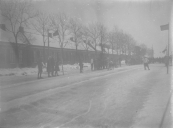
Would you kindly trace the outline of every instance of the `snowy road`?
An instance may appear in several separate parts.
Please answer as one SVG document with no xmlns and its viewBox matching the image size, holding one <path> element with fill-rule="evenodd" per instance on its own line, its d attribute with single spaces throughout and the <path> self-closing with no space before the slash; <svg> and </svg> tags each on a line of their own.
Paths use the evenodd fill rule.
<svg viewBox="0 0 173 128">
<path fill-rule="evenodd" d="M 169 101 L 171 86 L 171 74 L 167 75 L 165 67 L 162 65 L 151 65 L 151 71 L 145 71 L 142 66 L 134 66 L 112 71 L 100 71 L 68 76 L 69 77 L 53 78 L 44 80 L 28 82 L 1 88 L 1 108 L 2 108 L 0 124 L 0 128 L 77 128 L 141 128 L 157 128 L 161 127 L 166 128 L 171 128 L 171 107 Z"/>
</svg>

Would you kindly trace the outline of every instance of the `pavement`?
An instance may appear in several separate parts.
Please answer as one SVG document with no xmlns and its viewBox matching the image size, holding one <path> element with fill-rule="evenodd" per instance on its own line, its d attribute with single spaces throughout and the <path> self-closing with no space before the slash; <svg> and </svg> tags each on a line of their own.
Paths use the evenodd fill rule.
<svg viewBox="0 0 173 128">
<path fill-rule="evenodd" d="M 10 84 L 5 84 L 5 81 L 1 86 L 1 99 L 0 128 L 76 128 L 148 128 L 162 128 L 171 128 L 172 124 L 172 112 L 171 108 L 172 100 L 169 100 L 172 88 L 171 83 L 171 73 L 166 75 L 166 68 L 162 65 L 151 65 L 151 70 L 144 71 L 142 64 L 137 66 L 130 66 L 108 71 L 104 70 L 91 72 L 86 72 L 82 74 L 73 74 L 65 76 L 61 76 L 38 80 L 23 81 Z"/>
</svg>

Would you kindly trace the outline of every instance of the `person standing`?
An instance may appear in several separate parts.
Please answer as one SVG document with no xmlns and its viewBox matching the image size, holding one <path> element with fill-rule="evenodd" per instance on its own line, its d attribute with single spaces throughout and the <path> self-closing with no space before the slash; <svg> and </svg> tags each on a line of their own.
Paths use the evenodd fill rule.
<svg viewBox="0 0 173 128">
<path fill-rule="evenodd" d="M 107 61 L 107 70 L 110 70 L 110 60 L 108 56 Z"/>
<path fill-rule="evenodd" d="M 94 61 L 92 57 L 91 62 L 91 71 L 95 70 L 94 69 Z"/>
<path fill-rule="evenodd" d="M 42 73 L 43 63 L 41 58 L 39 54 L 38 57 L 38 63 L 37 61 L 38 69 L 38 77 L 36 78 L 41 79 L 42 77 L 41 78 Z"/>
<path fill-rule="evenodd" d="M 59 65 L 59 61 L 57 57 L 57 60 L 55 64 L 55 76 L 58 76 L 58 71 L 60 71 Z"/>
<path fill-rule="evenodd" d="M 50 77 L 51 69 L 51 56 L 49 56 L 48 59 L 47 63 L 47 67 L 48 77 Z"/>
<path fill-rule="evenodd" d="M 121 68 L 121 57 L 119 57 L 119 65 Z"/>
<path fill-rule="evenodd" d="M 145 55 L 143 59 L 144 65 L 144 69 L 145 71 L 147 67 L 148 70 L 150 70 L 149 65 L 149 61 L 147 57 Z"/>
<path fill-rule="evenodd" d="M 83 73 L 83 64 L 81 60 L 79 61 L 80 73 Z"/>
</svg>

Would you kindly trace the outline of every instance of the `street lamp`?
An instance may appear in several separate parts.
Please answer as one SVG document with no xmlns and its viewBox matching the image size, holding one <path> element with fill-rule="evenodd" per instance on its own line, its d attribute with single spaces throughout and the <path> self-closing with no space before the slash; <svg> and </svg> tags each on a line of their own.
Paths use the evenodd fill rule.
<svg viewBox="0 0 173 128">
<path fill-rule="evenodd" d="M 169 24 L 165 24 L 167 25 L 161 25 L 160 27 L 161 31 L 168 30 L 168 42 L 167 46 L 168 44 L 168 48 L 167 61 L 166 59 L 167 66 L 166 64 L 167 68 L 167 73 L 168 75 L 169 65 Z"/>
</svg>

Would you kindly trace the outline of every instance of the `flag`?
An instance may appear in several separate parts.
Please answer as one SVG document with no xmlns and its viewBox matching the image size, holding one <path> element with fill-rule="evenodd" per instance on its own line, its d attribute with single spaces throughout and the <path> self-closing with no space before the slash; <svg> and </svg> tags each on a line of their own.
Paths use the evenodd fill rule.
<svg viewBox="0 0 173 128">
<path fill-rule="evenodd" d="M 160 27 L 161 31 L 168 30 L 169 30 L 169 24 L 165 24 L 167 25 L 161 25 Z"/>
<path fill-rule="evenodd" d="M 53 36 L 55 36 L 59 35 L 59 33 L 57 29 L 53 34 Z"/>
<path fill-rule="evenodd" d="M 5 24 L 0 24 L 0 28 L 5 31 L 6 31 L 6 28 Z"/>
<path fill-rule="evenodd" d="M 95 50 L 96 50 L 95 47 L 92 46 L 90 42 L 88 42 L 88 45 Z"/>
<path fill-rule="evenodd" d="M 164 53 L 167 51 L 167 47 L 161 52 Z"/>
</svg>

